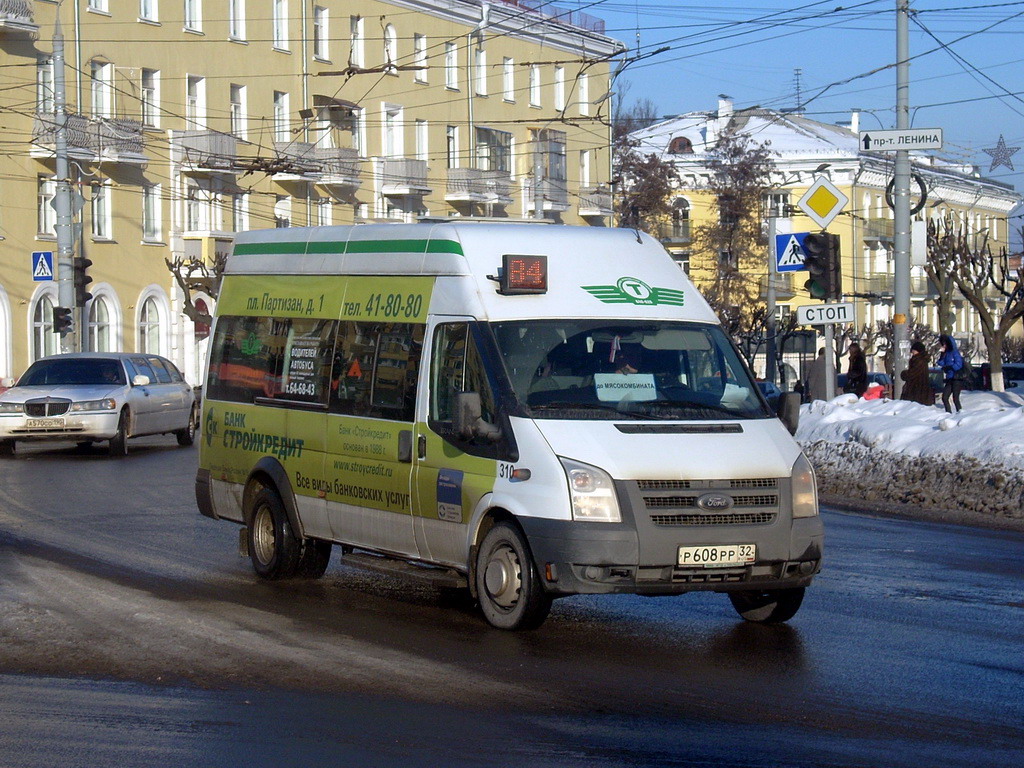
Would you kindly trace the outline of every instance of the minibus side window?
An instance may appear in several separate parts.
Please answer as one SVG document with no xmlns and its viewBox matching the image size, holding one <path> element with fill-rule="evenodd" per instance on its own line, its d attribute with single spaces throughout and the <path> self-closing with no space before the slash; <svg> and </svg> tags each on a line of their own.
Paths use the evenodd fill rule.
<svg viewBox="0 0 1024 768">
<path fill-rule="evenodd" d="M 412 422 L 414 418 L 416 384 L 422 347 L 424 326 L 410 323 L 380 323 L 347 321 L 340 324 L 331 368 L 329 412 L 336 413 Z"/>
<path fill-rule="evenodd" d="M 435 331 L 433 360 L 431 374 L 430 423 L 433 430 L 453 443 L 452 421 L 454 417 L 456 394 L 463 392 L 478 392 L 481 400 L 482 419 L 489 424 L 496 424 L 496 410 L 494 398 L 480 354 L 465 323 L 439 325 Z"/>
</svg>

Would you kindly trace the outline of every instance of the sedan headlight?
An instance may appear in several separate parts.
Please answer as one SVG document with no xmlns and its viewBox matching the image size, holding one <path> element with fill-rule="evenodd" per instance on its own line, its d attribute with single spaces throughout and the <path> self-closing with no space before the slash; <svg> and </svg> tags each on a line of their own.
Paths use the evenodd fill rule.
<svg viewBox="0 0 1024 768">
<path fill-rule="evenodd" d="M 69 409 L 73 412 L 98 411 L 111 411 L 116 410 L 117 406 L 116 401 L 111 398 L 106 398 L 99 400 L 74 402 Z"/>
<path fill-rule="evenodd" d="M 791 480 L 793 518 L 811 517 L 818 514 L 818 504 L 816 486 L 816 480 L 813 468 L 805 456 L 801 453 L 793 466 Z"/>
<path fill-rule="evenodd" d="M 603 470 L 567 459 L 560 458 L 567 477 L 569 486 L 573 519 L 577 521 L 605 522 L 618 523 L 622 521 L 612 478 Z"/>
<path fill-rule="evenodd" d="M 22 414 L 24 411 L 24 407 L 22 403 L 0 402 L 0 414 Z"/>
</svg>

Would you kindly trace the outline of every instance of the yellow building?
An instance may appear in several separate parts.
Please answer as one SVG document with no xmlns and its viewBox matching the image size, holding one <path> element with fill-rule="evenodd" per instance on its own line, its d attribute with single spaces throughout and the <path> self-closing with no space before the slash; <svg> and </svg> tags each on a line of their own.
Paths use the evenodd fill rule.
<svg viewBox="0 0 1024 768">
<path fill-rule="evenodd" d="M 92 298 L 78 315 L 78 335 L 84 349 L 155 351 L 176 360 L 193 383 L 200 378 L 204 332 L 181 314 L 182 298 L 164 260 L 212 254 L 229 246 L 233 232 L 246 229 L 415 219 L 421 216 L 545 217 L 567 225 L 610 225 L 608 101 L 610 58 L 622 49 L 593 17 L 526 0 L 68 0 L 0 0 L 0 61 L 7 86 L 0 93 L 5 145 L 0 164 L 0 377 L 19 375 L 32 360 L 61 348 L 51 320 L 58 289 L 33 254 L 51 253 L 56 266 L 55 145 L 53 39 L 57 10 L 65 40 L 68 155 L 75 210 L 76 254 L 91 259 Z M 209 310 L 214 298 L 199 296 Z"/>
</svg>

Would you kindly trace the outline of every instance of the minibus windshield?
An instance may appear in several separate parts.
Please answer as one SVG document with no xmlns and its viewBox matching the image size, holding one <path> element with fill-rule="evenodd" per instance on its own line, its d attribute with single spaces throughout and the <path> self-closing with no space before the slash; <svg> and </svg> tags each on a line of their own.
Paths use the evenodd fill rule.
<svg viewBox="0 0 1024 768">
<path fill-rule="evenodd" d="M 556 319 L 492 323 L 494 334 L 513 390 L 533 417 L 557 419 L 652 419 L 705 420 L 768 417 L 772 416 L 734 347 L 718 326 L 666 321 Z"/>
</svg>

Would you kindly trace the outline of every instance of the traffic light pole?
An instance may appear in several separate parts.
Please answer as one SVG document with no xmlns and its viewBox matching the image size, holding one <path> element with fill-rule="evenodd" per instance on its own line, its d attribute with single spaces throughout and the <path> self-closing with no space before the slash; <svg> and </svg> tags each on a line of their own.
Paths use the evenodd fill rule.
<svg viewBox="0 0 1024 768">
<path fill-rule="evenodd" d="M 60 25 L 58 9 L 53 39 L 54 105 L 56 127 L 55 132 L 55 162 L 56 190 L 54 200 L 56 215 L 58 303 L 60 307 L 74 309 L 76 305 L 74 279 L 74 237 L 72 217 L 72 199 L 68 156 L 64 40 Z M 79 349 L 79 331 L 73 324 L 70 331 L 61 333 L 60 346 L 62 352 L 73 352 Z M 76 314 L 73 310 L 70 317 L 74 318 Z"/>
<path fill-rule="evenodd" d="M 910 252 L 911 248 L 910 191 L 910 158 L 907 150 L 898 150 L 896 154 L 893 197 L 894 219 L 894 259 L 893 370 L 894 396 L 899 398 L 902 393 L 903 383 L 900 374 L 906 368 L 910 345 L 908 320 L 910 309 Z M 909 47 L 908 38 L 909 0 L 896 0 L 897 20 L 897 83 L 896 116 L 897 130 L 909 130 Z"/>
</svg>

